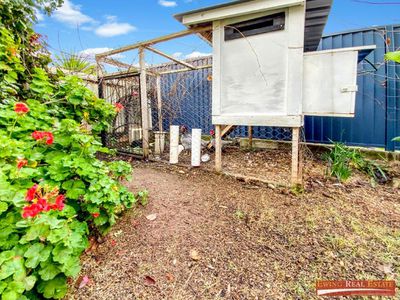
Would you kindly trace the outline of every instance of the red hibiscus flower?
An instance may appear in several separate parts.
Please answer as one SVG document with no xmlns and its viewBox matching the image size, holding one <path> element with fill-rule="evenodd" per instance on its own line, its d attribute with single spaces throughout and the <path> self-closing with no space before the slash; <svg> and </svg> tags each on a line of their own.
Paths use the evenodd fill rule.
<svg viewBox="0 0 400 300">
<path fill-rule="evenodd" d="M 35 199 L 36 193 L 38 189 L 38 185 L 36 184 L 35 184 L 27 191 L 25 199 L 27 200 L 25 201 L 33 201 Z"/>
<path fill-rule="evenodd" d="M 64 205 L 65 197 L 66 196 L 58 194 L 58 188 L 55 188 L 51 191 L 47 192 L 47 190 L 43 188 L 36 184 L 28 190 L 25 199 L 31 203 L 23 208 L 22 216 L 23 218 L 34 217 L 42 212 L 47 212 L 51 210 L 58 210 L 60 211 L 64 209 L 65 203 Z M 54 201 L 51 200 L 54 199 Z"/>
<path fill-rule="evenodd" d="M 51 207 L 52 208 L 50 204 L 44 199 L 43 198 L 39 198 L 37 202 L 38 207 L 39 205 L 40 210 L 46 212 L 50 211 Z"/>
<path fill-rule="evenodd" d="M 54 137 L 52 133 L 51 132 L 39 131 L 34 131 L 32 134 L 32 136 L 34 139 L 39 141 L 44 140 L 47 145 L 51 145 L 54 141 Z"/>
<path fill-rule="evenodd" d="M 59 210 L 59 211 L 63 210 L 63 209 L 65 205 L 64 203 L 65 197 L 64 195 L 58 195 L 56 198 L 55 203 L 51 208 L 55 210 Z"/>
<path fill-rule="evenodd" d="M 23 218 L 34 217 L 41 212 L 41 208 L 40 207 L 37 203 L 34 203 L 32 204 L 23 208 L 23 212 L 22 216 Z"/>
<path fill-rule="evenodd" d="M 214 136 L 215 134 L 214 130 L 212 129 L 211 128 L 210 132 L 209 132 L 211 136 Z"/>
<path fill-rule="evenodd" d="M 20 102 L 16 102 L 14 106 L 14 110 L 17 114 L 21 114 L 22 115 L 28 113 L 30 109 L 29 108 L 26 104 Z"/>
<path fill-rule="evenodd" d="M 124 108 L 124 106 L 120 103 L 115 103 L 114 105 L 117 112 L 119 112 L 123 110 Z"/>
<path fill-rule="evenodd" d="M 17 168 L 20 169 L 28 164 L 28 160 L 24 159 L 18 159 L 17 162 Z"/>
<path fill-rule="evenodd" d="M 100 215 L 100 213 L 96 213 L 98 212 L 94 213 L 91 215 L 95 218 L 98 218 Z"/>
</svg>

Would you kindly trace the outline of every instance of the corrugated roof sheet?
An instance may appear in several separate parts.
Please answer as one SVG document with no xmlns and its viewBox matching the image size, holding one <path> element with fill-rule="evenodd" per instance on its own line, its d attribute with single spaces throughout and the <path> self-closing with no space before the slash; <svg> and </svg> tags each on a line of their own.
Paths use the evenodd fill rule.
<svg viewBox="0 0 400 300">
<path fill-rule="evenodd" d="M 324 28 L 327 21 L 332 4 L 333 0 L 306 0 L 306 8 L 305 31 L 304 51 L 306 52 L 313 51 L 317 50 L 319 43 L 321 39 Z M 178 21 L 182 22 L 183 16 L 190 14 L 221 8 L 228 6 L 235 5 L 244 2 L 253 1 L 255 0 L 235 0 L 237 1 L 232 1 L 213 6 L 182 13 L 175 15 L 175 17 Z M 205 32 L 201 34 L 207 41 L 211 42 L 212 36 L 212 32 Z"/>
</svg>

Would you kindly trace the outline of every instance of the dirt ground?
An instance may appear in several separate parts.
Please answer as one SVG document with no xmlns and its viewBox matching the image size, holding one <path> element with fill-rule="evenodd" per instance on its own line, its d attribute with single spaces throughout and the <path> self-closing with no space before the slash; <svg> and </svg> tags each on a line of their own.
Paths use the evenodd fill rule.
<svg viewBox="0 0 400 300">
<path fill-rule="evenodd" d="M 305 192 L 295 193 L 286 188 L 251 185 L 223 176 L 201 170 L 167 166 L 161 163 L 134 162 L 134 179 L 129 185 L 133 192 L 143 189 L 149 190 L 149 205 L 131 211 L 123 216 L 105 239 L 82 257 L 82 274 L 71 287 L 68 299 L 251 299 L 315 299 L 315 280 L 320 279 L 395 279 L 400 287 L 400 190 L 390 184 L 372 187 L 367 178 L 358 175 L 344 186 L 324 177 L 323 171 L 312 168 L 305 175 Z M 88 276 L 89 282 L 86 286 L 78 288 L 83 276 Z M 393 169 L 400 170 L 400 165 L 395 163 Z M 154 220 L 147 219 L 153 214 L 157 214 Z"/>
</svg>

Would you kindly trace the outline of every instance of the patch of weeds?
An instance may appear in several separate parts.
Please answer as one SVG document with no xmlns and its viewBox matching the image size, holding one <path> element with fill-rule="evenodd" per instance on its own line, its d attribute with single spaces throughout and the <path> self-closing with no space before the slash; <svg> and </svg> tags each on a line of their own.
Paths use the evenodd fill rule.
<svg viewBox="0 0 400 300">
<path fill-rule="evenodd" d="M 146 206 L 148 203 L 148 198 L 149 192 L 146 190 L 145 190 L 138 192 L 138 194 L 137 195 L 139 203 L 143 206 Z"/>
<path fill-rule="evenodd" d="M 372 184 L 379 183 L 384 183 L 388 181 L 386 170 L 381 166 L 375 162 L 366 159 L 364 155 L 357 149 L 352 149 L 348 147 L 341 143 L 334 143 L 334 146 L 329 153 L 325 153 L 322 158 L 328 162 L 329 170 L 329 175 L 337 178 L 341 182 L 346 181 L 352 174 L 352 170 L 355 169 L 360 171 L 369 176 L 371 179 Z"/>
<path fill-rule="evenodd" d="M 238 210 L 235 211 L 234 216 L 239 219 L 243 220 L 246 216 L 246 213 L 243 211 L 238 209 Z"/>
<path fill-rule="evenodd" d="M 291 193 L 296 196 L 299 196 L 305 192 L 303 185 L 299 184 L 292 186 L 291 189 Z"/>
<path fill-rule="evenodd" d="M 306 220 L 306 225 L 309 230 L 314 231 L 317 227 L 317 223 L 314 217 L 310 215 L 308 217 L 307 215 L 305 222 Z"/>
<path fill-rule="evenodd" d="M 363 239 L 370 247 L 374 245 L 372 248 L 376 249 L 377 255 L 382 262 L 388 263 L 392 263 L 397 261 L 400 254 L 400 230 L 393 230 L 387 227 L 381 225 L 371 224 L 365 224 L 363 227 L 358 220 L 353 219 L 350 221 L 350 225 L 356 235 Z M 360 256 L 365 256 L 370 252 L 370 248 L 366 247 L 362 252 L 360 246 L 356 253 Z"/>
<path fill-rule="evenodd" d="M 315 289 L 315 279 L 313 282 L 310 278 L 303 275 L 297 281 L 293 283 L 292 289 L 294 294 L 301 299 L 310 299 L 309 296 L 314 293 Z"/>
<path fill-rule="evenodd" d="M 344 237 L 336 235 L 326 235 L 325 237 L 325 241 L 329 244 L 331 249 L 338 252 L 341 252 L 347 248 L 354 248 L 354 243 L 350 240 L 349 240 Z"/>
</svg>

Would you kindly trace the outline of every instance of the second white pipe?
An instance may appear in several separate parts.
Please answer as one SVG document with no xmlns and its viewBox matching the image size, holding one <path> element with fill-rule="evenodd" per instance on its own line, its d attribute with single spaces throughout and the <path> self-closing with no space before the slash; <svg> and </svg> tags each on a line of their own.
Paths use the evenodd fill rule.
<svg viewBox="0 0 400 300">
<path fill-rule="evenodd" d="M 192 129 L 192 143 L 191 152 L 192 150 L 191 157 L 191 164 L 196 167 L 200 166 L 201 156 L 201 129 Z"/>
<path fill-rule="evenodd" d="M 171 125 L 170 128 L 170 164 L 176 164 L 178 163 L 179 149 L 178 151 L 179 141 L 179 126 L 175 125 Z"/>
</svg>

